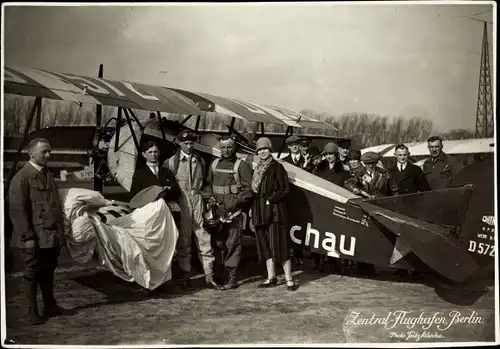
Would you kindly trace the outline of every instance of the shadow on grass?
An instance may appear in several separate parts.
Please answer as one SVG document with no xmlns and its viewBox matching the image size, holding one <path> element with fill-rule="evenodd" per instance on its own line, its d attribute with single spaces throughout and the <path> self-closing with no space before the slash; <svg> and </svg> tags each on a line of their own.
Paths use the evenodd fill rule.
<svg viewBox="0 0 500 349">
<path fill-rule="evenodd" d="M 204 280 L 197 279 L 193 280 L 191 289 L 183 289 L 181 283 L 176 280 L 171 280 L 160 286 L 154 290 L 148 290 L 133 282 L 127 282 L 117 277 L 109 271 L 102 271 L 91 275 L 84 276 L 73 278 L 72 280 L 82 285 L 90 288 L 106 296 L 106 300 L 78 306 L 73 310 L 80 310 L 105 305 L 118 304 L 143 301 L 151 299 L 167 299 L 185 296 L 194 294 L 203 290 Z M 203 280 L 203 284 L 199 283 Z"/>
</svg>

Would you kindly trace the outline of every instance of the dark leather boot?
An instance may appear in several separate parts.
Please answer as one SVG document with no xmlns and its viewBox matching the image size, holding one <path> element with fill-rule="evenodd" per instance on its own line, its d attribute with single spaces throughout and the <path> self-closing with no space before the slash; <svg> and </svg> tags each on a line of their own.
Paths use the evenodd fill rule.
<svg viewBox="0 0 500 349">
<path fill-rule="evenodd" d="M 44 304 L 43 315 L 46 318 L 54 317 L 64 315 L 71 315 L 75 313 L 71 310 L 65 309 L 57 305 L 53 292 L 54 280 L 54 276 L 53 272 L 44 274 L 40 279 L 39 282 L 42 293 L 43 300 Z"/>
<path fill-rule="evenodd" d="M 43 323 L 43 319 L 39 315 L 37 301 L 37 279 L 24 278 L 24 288 L 25 296 L 27 304 L 27 322 L 32 325 L 39 325 Z"/>
<path fill-rule="evenodd" d="M 38 283 L 39 283 L 42 294 L 44 305 L 44 309 L 55 307 L 57 303 L 54 297 L 53 292 L 53 281 L 54 279 L 53 274 L 49 275 L 46 273 L 40 277 L 39 278 Z"/>
<path fill-rule="evenodd" d="M 229 273 L 229 280 L 227 286 L 228 289 L 234 289 L 238 287 L 237 278 L 236 268 L 227 268 Z"/>
<path fill-rule="evenodd" d="M 189 290 L 193 289 L 193 286 L 191 281 L 191 277 L 190 273 L 186 272 L 183 273 L 182 282 L 182 288 L 185 290 Z"/>
</svg>

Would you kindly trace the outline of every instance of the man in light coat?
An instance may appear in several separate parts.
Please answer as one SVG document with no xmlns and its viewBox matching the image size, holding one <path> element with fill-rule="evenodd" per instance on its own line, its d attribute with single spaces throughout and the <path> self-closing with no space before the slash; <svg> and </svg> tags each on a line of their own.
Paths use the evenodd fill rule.
<svg viewBox="0 0 500 349">
<path fill-rule="evenodd" d="M 215 259 L 211 243 L 211 236 L 203 227 L 204 202 L 201 192 L 204 185 L 205 171 L 205 163 L 201 156 L 194 151 L 194 143 L 197 139 L 196 135 L 189 131 L 183 131 L 178 136 L 180 147 L 176 154 L 165 161 L 163 166 L 168 168 L 174 174 L 181 191 L 181 193 L 178 203 L 181 209 L 181 222 L 180 233 L 177 245 L 177 257 L 180 267 L 184 274 L 184 286 L 190 289 L 190 276 L 192 268 L 191 263 L 191 249 L 193 233 L 198 250 L 198 254 L 204 270 L 206 284 L 210 288 L 221 290 L 225 289 L 214 280 L 214 263 Z"/>
</svg>

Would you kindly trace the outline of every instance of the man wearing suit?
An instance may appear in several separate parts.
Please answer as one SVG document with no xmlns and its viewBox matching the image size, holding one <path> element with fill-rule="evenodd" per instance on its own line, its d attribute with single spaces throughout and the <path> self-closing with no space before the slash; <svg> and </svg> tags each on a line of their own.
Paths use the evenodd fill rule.
<svg viewBox="0 0 500 349">
<path fill-rule="evenodd" d="M 132 184 L 130 192 L 135 195 L 144 189 L 154 185 L 162 187 L 165 189 L 162 195 L 170 209 L 177 225 L 179 226 L 180 222 L 180 207 L 176 202 L 180 195 L 180 189 L 174 175 L 169 169 L 162 167 L 159 161 L 160 155 L 158 144 L 154 141 L 149 141 L 144 144 L 141 150 L 141 154 L 146 163 L 136 169 L 132 180 Z"/>
<path fill-rule="evenodd" d="M 290 153 L 289 155 L 284 158 L 283 157 L 283 161 L 287 162 L 301 168 L 303 167 L 305 160 L 300 151 L 301 142 L 301 138 L 297 136 L 293 135 L 289 137 L 285 141 L 289 149 Z"/>
<path fill-rule="evenodd" d="M 408 147 L 404 144 L 400 144 L 395 147 L 396 166 L 390 169 L 390 176 L 392 183 L 396 189 L 392 190 L 392 194 L 406 194 L 422 192 L 431 190 L 429 184 L 421 168 L 408 162 L 409 155 L 410 155 Z"/>
<path fill-rule="evenodd" d="M 284 158 L 283 157 L 283 161 L 287 162 L 303 169 L 305 163 L 305 159 L 301 152 L 301 143 L 302 139 L 296 135 L 292 135 L 285 140 L 290 152 L 289 155 Z M 303 258 L 303 251 L 300 249 L 294 249 L 294 261 L 296 265 L 303 265 L 302 256 Z"/>
</svg>

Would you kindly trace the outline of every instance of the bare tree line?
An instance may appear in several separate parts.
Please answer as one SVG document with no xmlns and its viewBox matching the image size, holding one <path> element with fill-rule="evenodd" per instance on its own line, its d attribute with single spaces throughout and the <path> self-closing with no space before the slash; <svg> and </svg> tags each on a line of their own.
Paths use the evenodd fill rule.
<svg viewBox="0 0 500 349">
<path fill-rule="evenodd" d="M 418 116 L 408 118 L 363 114 L 345 114 L 337 117 L 327 113 L 307 109 L 300 112 L 305 116 L 322 121 L 335 127 L 338 131 L 334 131 L 310 128 L 295 129 L 293 134 L 309 134 L 351 138 L 354 146 L 361 148 L 388 143 L 406 143 L 423 141 L 432 135 L 440 135 L 446 139 L 467 139 L 474 138 L 474 131 L 466 129 L 456 129 L 443 133 L 437 132 L 432 121 Z M 42 105 L 42 127 L 95 125 L 95 107 L 81 107 L 74 102 L 55 101 L 44 99 Z M 4 134 L 8 136 L 18 136 L 22 134 L 34 100 L 35 99 L 10 95 L 5 95 L 4 102 Z M 230 125 L 231 118 L 212 115 L 200 118 L 199 128 L 209 130 L 227 130 L 226 125 Z M 260 124 L 236 118 L 234 126 L 235 129 L 248 134 L 260 133 Z M 116 116 L 118 107 L 102 106 L 102 119 L 103 125 L 111 118 Z M 265 125 L 265 132 L 272 133 L 286 133 L 286 125 L 269 123 Z M 149 118 L 149 111 L 134 110 L 135 115 L 140 119 Z M 163 113 L 171 120 L 182 121 L 186 115 L 167 114 Z M 196 115 L 186 122 L 186 126 L 194 127 L 196 123 Z M 34 122 L 30 131 L 35 127 Z"/>
</svg>

